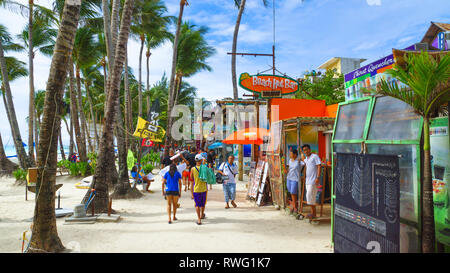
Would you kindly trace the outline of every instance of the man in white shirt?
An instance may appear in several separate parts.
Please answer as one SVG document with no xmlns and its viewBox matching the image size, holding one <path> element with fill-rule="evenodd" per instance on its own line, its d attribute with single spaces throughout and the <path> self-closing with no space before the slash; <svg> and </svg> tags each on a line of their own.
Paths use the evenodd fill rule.
<svg viewBox="0 0 450 273">
<path fill-rule="evenodd" d="M 306 164 L 302 161 L 298 160 L 298 152 L 295 148 L 290 151 L 290 158 L 289 162 L 288 167 L 285 171 L 286 174 L 287 172 L 287 187 L 288 191 L 291 195 L 292 200 L 291 207 L 291 213 L 295 211 L 297 212 L 298 210 L 298 186 L 299 178 L 301 170 L 301 167 L 305 165 Z"/>
<path fill-rule="evenodd" d="M 311 153 L 310 145 L 306 144 L 302 146 L 303 153 L 307 156 L 303 160 L 306 166 L 306 194 L 307 204 L 311 206 L 312 214 L 307 215 L 310 218 L 316 218 L 316 197 L 318 189 L 318 186 L 320 186 L 319 178 L 321 169 L 321 161 L 318 155 Z"/>
<path fill-rule="evenodd" d="M 236 187 L 235 176 L 238 172 L 238 168 L 236 164 L 234 164 L 234 156 L 230 155 L 227 162 L 223 162 L 220 166 L 218 170 L 218 172 L 222 174 L 223 175 L 228 176 L 228 179 L 223 181 L 223 188 L 226 205 L 225 209 L 231 208 L 229 206 L 229 202 L 231 199 L 231 203 L 234 208 L 238 207 L 237 206 L 235 202 L 234 203 L 235 197 Z"/>
</svg>

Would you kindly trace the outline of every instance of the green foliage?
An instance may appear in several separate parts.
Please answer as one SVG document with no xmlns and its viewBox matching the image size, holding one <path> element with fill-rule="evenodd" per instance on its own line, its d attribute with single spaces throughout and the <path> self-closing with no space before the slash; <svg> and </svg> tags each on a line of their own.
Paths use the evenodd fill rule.
<svg viewBox="0 0 450 273">
<path fill-rule="evenodd" d="M 305 99 L 310 99 L 325 100 L 327 105 L 334 104 L 345 101 L 345 95 L 344 76 L 343 74 L 339 74 L 332 70 L 328 70 L 322 76 L 318 77 L 308 78 L 302 81 L 302 83 L 300 87 L 300 91 L 296 94 L 296 98 Z"/>
<path fill-rule="evenodd" d="M 68 169 L 69 169 L 69 172 L 71 176 L 79 176 L 80 172 L 79 165 L 76 163 L 71 162 Z"/>
<path fill-rule="evenodd" d="M 142 169 L 143 169 L 144 173 L 147 174 L 153 171 L 154 167 L 152 164 L 147 164 L 145 165 L 144 165 Z"/>
<path fill-rule="evenodd" d="M 378 88 L 377 93 L 393 97 L 399 99 L 412 106 L 417 113 L 424 117 L 429 117 L 436 113 L 439 107 L 444 103 L 450 100 L 450 54 L 448 53 L 440 57 L 434 58 L 426 52 L 419 54 L 406 54 L 406 63 L 403 67 L 395 63 L 392 69 L 387 70 L 386 72 L 408 87 L 399 87 L 396 81 L 388 82 L 383 79 L 380 84 L 380 88 Z"/>
<path fill-rule="evenodd" d="M 90 153 L 87 154 L 89 155 L 87 155 L 90 161 L 91 161 L 90 164 L 89 164 L 93 171 L 94 170 L 96 169 L 97 155 L 97 153 L 93 152 Z"/>
<path fill-rule="evenodd" d="M 20 168 L 13 171 L 13 176 L 14 176 L 16 180 L 22 181 L 26 181 L 27 172 L 24 170 Z"/>
<path fill-rule="evenodd" d="M 61 160 L 57 163 L 57 167 L 60 168 L 62 168 L 69 169 L 71 162 L 68 160 Z"/>
<path fill-rule="evenodd" d="M 80 162 L 76 163 L 78 166 L 79 171 L 81 175 L 81 176 L 85 177 L 88 173 L 88 172 L 90 169 L 90 167 L 87 162 Z"/>
</svg>

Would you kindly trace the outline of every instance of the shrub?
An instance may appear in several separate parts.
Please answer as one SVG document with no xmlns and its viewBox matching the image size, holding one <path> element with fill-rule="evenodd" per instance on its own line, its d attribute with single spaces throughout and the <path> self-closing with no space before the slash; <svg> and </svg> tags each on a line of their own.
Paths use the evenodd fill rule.
<svg viewBox="0 0 450 273">
<path fill-rule="evenodd" d="M 69 169 L 69 167 L 71 163 L 69 160 L 62 160 L 58 162 L 57 165 L 58 168 L 62 168 Z"/>
<path fill-rule="evenodd" d="M 90 162 L 89 164 L 93 171 L 94 170 L 96 169 L 97 153 L 93 152 L 92 152 L 88 154 L 88 159 L 89 157 Z"/>
<path fill-rule="evenodd" d="M 20 168 L 19 168 L 15 170 L 14 169 L 13 174 L 16 180 L 22 181 L 26 181 L 27 172 L 24 170 Z"/>
<path fill-rule="evenodd" d="M 71 176 L 78 176 L 80 172 L 79 167 L 80 166 L 76 163 L 71 162 L 68 169 L 69 169 L 69 172 Z"/>
<path fill-rule="evenodd" d="M 90 167 L 87 162 L 78 162 L 77 165 L 78 165 L 78 169 L 82 176 L 84 177 L 86 176 L 88 172 Z"/>
<path fill-rule="evenodd" d="M 143 168 L 144 173 L 147 174 L 153 171 L 154 167 L 151 163 L 144 165 Z"/>
</svg>

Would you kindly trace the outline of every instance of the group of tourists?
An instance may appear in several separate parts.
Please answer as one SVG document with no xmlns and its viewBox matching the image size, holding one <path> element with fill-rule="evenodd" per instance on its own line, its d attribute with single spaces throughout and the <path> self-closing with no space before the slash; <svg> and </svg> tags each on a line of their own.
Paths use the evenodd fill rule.
<svg viewBox="0 0 450 273">
<path fill-rule="evenodd" d="M 285 171 L 287 174 L 287 189 L 291 196 L 292 201 L 291 204 L 291 212 L 298 211 L 298 182 L 300 178 L 305 178 L 306 198 L 307 205 L 311 205 L 311 213 L 306 216 L 311 219 L 316 218 L 316 197 L 318 191 L 321 187 L 319 179 L 321 168 L 321 161 L 318 155 L 313 153 L 309 145 L 306 144 L 302 146 L 302 152 L 301 157 L 298 156 L 298 152 L 295 148 L 290 150 L 290 158 L 288 166 Z"/>
<path fill-rule="evenodd" d="M 167 201 L 167 211 L 169 219 L 169 224 L 177 220 L 176 212 L 180 205 L 178 202 L 183 190 L 185 192 L 189 191 L 192 199 L 194 200 L 197 217 L 197 225 L 202 225 L 202 219 L 206 219 L 205 208 L 207 201 L 208 189 L 208 185 L 207 181 L 201 179 L 201 166 L 213 169 L 215 168 L 215 154 L 213 150 L 204 150 L 191 147 L 190 150 L 184 149 L 177 151 L 169 149 L 169 155 L 161 160 L 161 169 L 160 174 L 162 178 L 162 194 Z M 236 187 L 235 176 L 238 172 L 238 168 L 234 162 L 234 156 L 229 156 L 228 161 L 221 164 L 218 169 L 218 173 L 224 176 L 223 185 L 224 197 L 226 205 L 226 209 L 230 208 L 230 203 L 235 209 L 238 205 L 235 203 Z M 212 184 L 209 184 L 209 190 L 212 190 Z"/>
</svg>

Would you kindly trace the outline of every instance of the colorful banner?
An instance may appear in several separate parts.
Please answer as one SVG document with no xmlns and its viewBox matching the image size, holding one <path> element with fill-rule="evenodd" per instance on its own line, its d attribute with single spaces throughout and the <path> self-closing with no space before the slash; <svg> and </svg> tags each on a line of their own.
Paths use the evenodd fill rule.
<svg viewBox="0 0 450 273">
<path fill-rule="evenodd" d="M 436 118 L 431 121 L 430 130 L 431 162 L 432 166 L 433 188 L 434 213 L 435 219 L 436 240 L 443 244 L 450 245 L 450 193 L 449 189 L 450 177 L 449 143 L 448 122 L 448 117 Z"/>
<path fill-rule="evenodd" d="M 354 100 L 371 94 L 365 94 L 361 92 L 361 89 L 376 90 L 377 86 L 381 81 L 383 79 L 389 82 L 396 81 L 400 87 L 405 86 L 391 76 L 383 72 L 387 70 L 392 68 L 395 62 L 393 54 L 387 56 L 362 67 L 344 75 L 345 89 L 346 87 L 345 98 L 346 101 Z M 414 50 L 414 46 L 409 46 L 403 50 Z"/>
<path fill-rule="evenodd" d="M 136 127 L 136 130 L 133 135 L 137 137 L 149 139 L 155 142 L 163 142 L 164 134 L 165 136 L 165 131 L 162 127 L 153 125 L 149 122 L 140 117 L 138 117 L 138 123 Z"/>
</svg>

